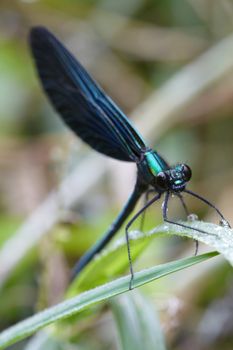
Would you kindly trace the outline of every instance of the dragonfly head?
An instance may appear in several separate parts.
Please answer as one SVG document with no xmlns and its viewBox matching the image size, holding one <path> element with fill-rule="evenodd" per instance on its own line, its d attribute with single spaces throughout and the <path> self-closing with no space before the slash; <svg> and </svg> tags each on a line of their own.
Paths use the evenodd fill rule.
<svg viewBox="0 0 233 350">
<path fill-rule="evenodd" d="M 185 188 L 186 184 L 191 178 L 192 174 L 191 170 L 189 166 L 185 164 L 178 164 L 173 167 L 167 170 L 159 172 L 157 176 L 156 177 L 156 182 L 161 191 L 165 191 L 169 190 L 173 192 L 182 192 Z"/>
</svg>

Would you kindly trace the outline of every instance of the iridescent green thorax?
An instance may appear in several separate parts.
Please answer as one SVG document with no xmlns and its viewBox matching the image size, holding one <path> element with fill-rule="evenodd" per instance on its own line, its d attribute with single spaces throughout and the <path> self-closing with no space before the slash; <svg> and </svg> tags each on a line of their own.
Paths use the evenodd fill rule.
<svg viewBox="0 0 233 350">
<path fill-rule="evenodd" d="M 166 170 L 167 166 L 167 165 L 161 157 L 154 151 L 151 150 L 147 152 L 146 151 L 145 156 L 146 160 L 149 168 L 152 174 L 155 176 L 162 171 Z"/>
</svg>

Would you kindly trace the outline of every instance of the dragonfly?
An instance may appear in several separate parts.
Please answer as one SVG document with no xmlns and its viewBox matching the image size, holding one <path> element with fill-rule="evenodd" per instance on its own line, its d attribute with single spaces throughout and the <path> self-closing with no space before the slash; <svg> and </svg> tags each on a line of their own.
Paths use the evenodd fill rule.
<svg viewBox="0 0 233 350">
<path fill-rule="evenodd" d="M 141 196 L 145 193 L 147 199 L 144 205 L 128 222 L 125 227 L 125 232 L 130 272 L 129 290 L 133 287 L 134 273 L 130 248 L 129 229 L 134 222 L 140 215 L 144 215 L 146 209 L 163 196 L 162 214 L 164 222 L 177 225 L 187 229 L 192 229 L 189 225 L 172 220 L 168 216 L 168 204 L 171 196 L 177 196 L 181 202 L 187 214 L 188 212 L 183 196 L 184 193 L 195 197 L 215 210 L 220 217 L 222 222 L 227 222 L 220 210 L 208 200 L 196 193 L 185 188 L 192 176 L 191 168 L 187 164 L 181 163 L 170 166 L 160 154 L 148 146 L 140 134 L 121 110 L 87 72 L 79 62 L 47 28 L 38 26 L 31 29 L 29 39 L 32 55 L 34 59 L 40 81 L 45 92 L 52 105 L 65 123 L 75 134 L 91 147 L 104 155 L 122 161 L 135 162 L 137 170 L 136 181 L 131 195 L 125 205 L 107 231 L 80 259 L 76 264 L 72 273 L 72 281 L 86 266 L 109 242 L 122 226 L 134 209 Z M 151 191 L 154 195 L 150 200 L 148 195 Z M 196 228 L 195 231 L 205 232 Z"/>
</svg>

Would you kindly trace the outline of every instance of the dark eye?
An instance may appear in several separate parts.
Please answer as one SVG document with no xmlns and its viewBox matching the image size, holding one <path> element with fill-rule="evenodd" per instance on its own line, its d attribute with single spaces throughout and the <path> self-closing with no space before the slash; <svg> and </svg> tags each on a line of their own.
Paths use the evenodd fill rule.
<svg viewBox="0 0 233 350">
<path fill-rule="evenodd" d="M 191 171 L 190 167 L 184 164 L 183 167 L 183 176 L 185 181 L 189 181 L 190 180 L 192 175 L 192 171 Z"/>
<path fill-rule="evenodd" d="M 161 173 L 158 173 L 157 178 L 156 176 L 158 186 L 162 189 L 167 189 L 169 186 L 169 179 L 167 174 L 163 172 L 159 172 Z"/>
</svg>

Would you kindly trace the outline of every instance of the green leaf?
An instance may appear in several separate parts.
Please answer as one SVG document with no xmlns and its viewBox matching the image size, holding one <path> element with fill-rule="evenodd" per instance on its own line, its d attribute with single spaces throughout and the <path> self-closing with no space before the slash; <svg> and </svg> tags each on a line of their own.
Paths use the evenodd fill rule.
<svg viewBox="0 0 233 350">
<path fill-rule="evenodd" d="M 182 224 L 189 225 L 192 229 L 183 228 L 177 225 L 171 224 L 164 224 L 155 228 L 148 233 L 147 234 L 148 236 L 152 236 L 163 233 L 172 234 L 180 236 L 187 237 L 197 240 L 213 248 L 220 253 L 233 265 L 233 229 L 229 228 L 230 227 L 216 225 L 212 223 L 208 223 L 200 221 L 193 221 L 191 222 L 181 222 Z M 205 232 L 198 232 L 196 229 L 204 231 Z"/>
<path fill-rule="evenodd" d="M 189 226 L 190 228 L 184 228 L 177 225 L 165 224 L 165 223 L 157 227 L 145 234 L 139 231 L 130 232 L 130 241 L 132 260 L 134 260 L 143 250 L 147 246 L 159 235 L 177 235 L 194 239 L 209 245 L 222 254 L 232 263 L 233 261 L 233 229 L 199 221 L 194 221 L 190 222 L 179 222 Z M 67 293 L 68 297 L 74 296 L 79 292 L 86 290 L 107 282 L 111 277 L 115 277 L 127 269 L 129 265 L 125 239 L 124 237 L 118 240 L 109 248 L 105 249 L 92 260 L 83 271 L 79 274 L 77 279 L 71 284 Z M 207 233 L 198 232 L 196 229 L 202 230 Z"/>
<path fill-rule="evenodd" d="M 112 299 L 110 303 L 116 322 L 121 344 L 121 350 L 149 350 L 153 349 L 160 350 L 165 350 L 165 344 L 159 321 L 154 305 L 150 304 L 148 300 L 141 294 L 137 291 L 133 291 L 132 293 L 125 294 Z"/>
<path fill-rule="evenodd" d="M 47 309 L 13 326 L 4 331 L 0 334 L 0 349 L 4 349 L 5 347 L 17 342 L 17 341 L 25 338 L 42 328 L 56 321 L 64 319 L 79 312 L 96 303 L 128 291 L 130 276 L 126 276 L 109 283 L 83 293 L 71 299 L 65 301 L 53 307 Z M 202 255 L 179 260 L 158 266 L 135 273 L 134 284 L 134 288 L 138 287 L 153 280 L 157 279 L 172 273 L 206 260 L 218 254 L 216 251 Z"/>
<path fill-rule="evenodd" d="M 51 335 L 49 332 L 40 331 L 31 339 L 30 340 L 24 348 L 24 350 L 45 350 L 43 349 L 50 350 L 62 350 L 67 349 L 66 344 L 65 344 Z"/>
<path fill-rule="evenodd" d="M 125 237 L 123 237 L 114 242 L 113 245 L 105 249 L 99 254 L 79 273 L 78 278 L 75 279 L 70 286 L 67 292 L 67 297 L 71 297 L 75 295 L 79 292 L 82 292 L 107 282 L 112 278 L 116 277 L 123 273 L 129 266 Z M 131 254 L 132 260 L 134 260 L 142 253 L 146 246 L 150 244 L 151 240 L 155 238 L 151 236 L 147 236 L 140 232 L 130 232 L 130 238 Z"/>
</svg>

